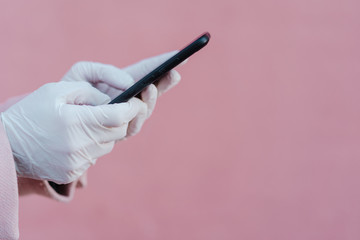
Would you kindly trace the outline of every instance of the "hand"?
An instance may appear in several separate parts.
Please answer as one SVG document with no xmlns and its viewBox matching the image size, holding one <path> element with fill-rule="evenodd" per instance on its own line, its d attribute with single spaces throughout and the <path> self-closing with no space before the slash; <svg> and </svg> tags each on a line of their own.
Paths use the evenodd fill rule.
<svg viewBox="0 0 360 240">
<path fill-rule="evenodd" d="M 114 146 L 114 142 L 123 138 L 127 135 L 129 122 L 140 115 L 145 115 L 147 111 L 147 105 L 138 99 L 132 99 L 126 103 L 107 105 L 101 105 L 109 102 L 110 98 L 85 82 L 59 82 L 46 84 L 23 99 L 1 114 L 1 119 L 5 128 L 15 159 L 18 176 L 44 180 L 48 180 L 60 184 L 68 183 L 77 179 L 95 162 L 97 158 L 110 152 Z"/>
<path fill-rule="evenodd" d="M 177 53 L 177 51 L 166 53 L 158 56 L 146 59 L 123 69 L 116 68 L 115 66 L 105 64 L 90 62 L 79 62 L 73 66 L 69 72 L 63 77 L 62 81 L 85 81 L 90 83 L 94 87 L 106 94 L 112 99 L 116 97 L 155 68 Z M 151 85 L 141 94 L 141 99 L 147 104 L 148 110 L 145 115 L 138 115 L 129 125 L 128 136 L 134 135 L 139 132 L 146 119 L 151 115 L 155 107 L 158 96 L 164 93 L 179 83 L 181 78 L 179 74 L 176 70 L 171 70 L 158 82 L 157 86 Z"/>
</svg>

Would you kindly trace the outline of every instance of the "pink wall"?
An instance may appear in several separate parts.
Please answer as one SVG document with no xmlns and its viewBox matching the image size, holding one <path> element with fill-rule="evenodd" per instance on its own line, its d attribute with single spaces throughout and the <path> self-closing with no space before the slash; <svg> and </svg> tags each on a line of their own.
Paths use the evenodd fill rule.
<svg viewBox="0 0 360 240">
<path fill-rule="evenodd" d="M 190 239 L 303 240 L 360 239 L 360 46 L 360 2 L 356 0 L 336 0 L 291 1 L 283 0 L 236 0 L 212 1 L 199 0 L 173 1 L 164 0 L 148 1 L 23 1 L 2 1 L 0 5 L 1 54 L 0 59 L 1 79 L 0 100 L 35 89 L 45 83 L 59 80 L 71 64 L 79 60 L 94 60 L 124 66 L 142 58 L 178 48 L 204 31 L 210 31 L 213 37 L 208 47 L 179 69 L 184 79 L 178 88 L 162 98 L 153 116 L 139 135 L 125 142 L 119 143 L 111 154 L 99 160 L 97 165 L 89 171 L 89 187 L 77 192 L 75 199 L 68 205 L 35 196 L 23 198 L 20 203 L 20 223 L 22 239 L 32 240 L 53 239 L 150 239 L 163 240 Z"/>
</svg>

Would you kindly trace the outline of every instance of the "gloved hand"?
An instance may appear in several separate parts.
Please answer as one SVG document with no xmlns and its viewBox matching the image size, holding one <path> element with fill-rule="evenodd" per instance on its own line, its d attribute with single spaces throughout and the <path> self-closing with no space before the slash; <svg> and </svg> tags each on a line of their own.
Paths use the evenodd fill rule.
<svg viewBox="0 0 360 240">
<path fill-rule="evenodd" d="M 60 82 L 46 84 L 23 99 L 1 114 L 1 118 L 7 134 L 15 159 L 18 176 L 44 180 L 48 180 L 60 184 L 72 182 L 82 175 L 99 157 L 108 153 L 112 150 L 115 141 L 124 138 L 127 134 L 129 122 L 138 116 L 147 114 L 147 105 L 139 99 L 132 99 L 126 103 L 107 105 L 110 99 L 107 95 L 102 93 L 86 82 Z"/>
<path fill-rule="evenodd" d="M 85 81 L 90 83 L 94 87 L 106 94 L 112 99 L 116 97 L 143 77 L 178 52 L 179 51 L 174 51 L 146 59 L 122 69 L 110 65 L 92 62 L 79 62 L 74 65 L 67 74 L 63 77 L 62 81 L 67 81 L 71 82 L 76 81 Z M 146 119 L 151 115 L 156 105 L 157 97 L 178 84 L 181 78 L 179 73 L 175 70 L 170 70 L 158 83 L 155 87 L 152 83 L 141 95 L 141 99 L 147 104 L 148 112 L 143 115 L 138 115 L 135 119 L 130 122 L 127 136 L 131 136 L 139 132 Z"/>
</svg>

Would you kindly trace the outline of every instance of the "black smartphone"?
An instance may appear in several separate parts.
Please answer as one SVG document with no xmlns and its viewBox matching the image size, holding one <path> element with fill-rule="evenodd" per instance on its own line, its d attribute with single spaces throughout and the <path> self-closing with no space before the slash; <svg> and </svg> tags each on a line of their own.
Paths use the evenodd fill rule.
<svg viewBox="0 0 360 240">
<path fill-rule="evenodd" d="M 146 87 L 160 79 L 162 76 L 175 67 L 205 46 L 206 46 L 210 39 L 210 35 L 207 31 L 199 37 L 181 50 L 175 55 L 163 63 L 133 85 L 122 93 L 108 104 L 120 103 L 125 102 L 141 93 Z"/>
</svg>

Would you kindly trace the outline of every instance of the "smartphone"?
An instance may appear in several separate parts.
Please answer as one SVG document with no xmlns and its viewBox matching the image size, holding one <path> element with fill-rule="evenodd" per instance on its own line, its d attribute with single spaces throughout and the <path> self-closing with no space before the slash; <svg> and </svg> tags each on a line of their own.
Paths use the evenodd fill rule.
<svg viewBox="0 0 360 240">
<path fill-rule="evenodd" d="M 203 34 L 180 51 L 175 55 L 163 63 L 133 85 L 122 93 L 108 104 L 120 103 L 125 102 L 141 93 L 146 87 L 160 79 L 162 76 L 175 67 L 205 46 L 206 46 L 210 39 L 210 33 L 206 32 Z"/>
</svg>

